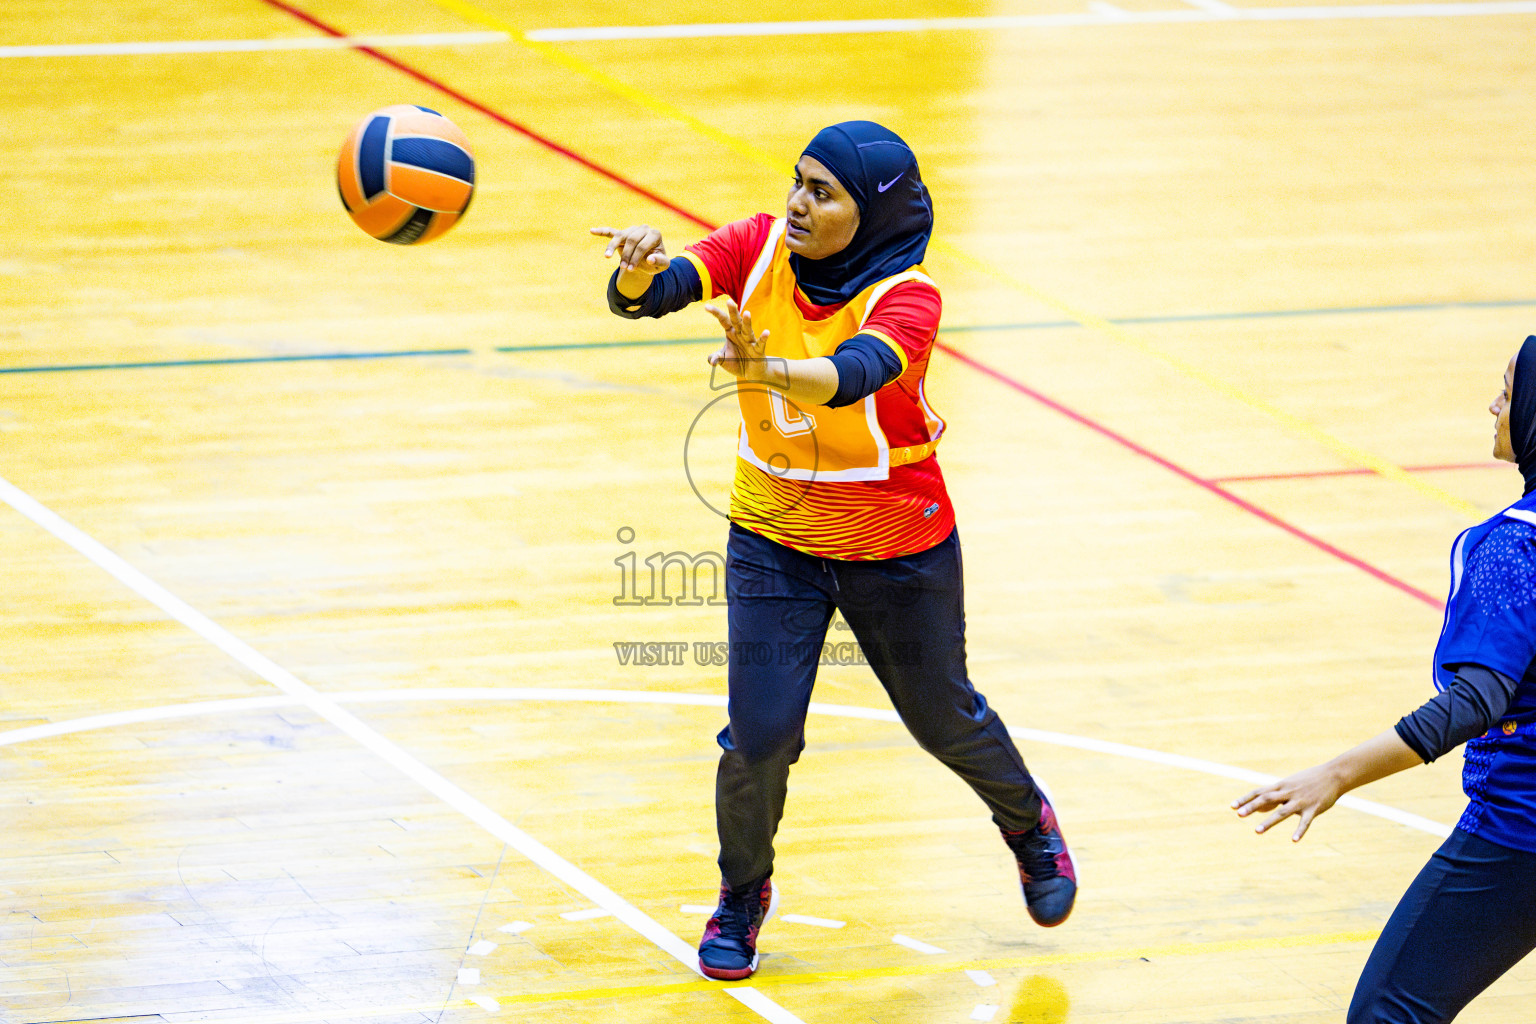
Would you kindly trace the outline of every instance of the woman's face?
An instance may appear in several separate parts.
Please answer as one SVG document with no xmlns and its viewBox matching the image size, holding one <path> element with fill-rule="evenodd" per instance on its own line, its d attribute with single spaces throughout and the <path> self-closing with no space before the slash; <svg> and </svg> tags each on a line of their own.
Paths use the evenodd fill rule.
<svg viewBox="0 0 1536 1024">
<path fill-rule="evenodd" d="M 806 259 L 822 259 L 840 252 L 850 244 L 859 225 L 859 210 L 855 200 L 824 165 L 808 155 L 801 157 L 795 169 L 794 185 L 787 199 L 786 247 Z"/>
<path fill-rule="evenodd" d="M 1496 418 L 1493 452 L 1495 458 L 1512 463 L 1517 461 L 1512 445 L 1510 427 L 1510 405 L 1512 381 L 1517 356 L 1511 358 L 1504 375 L 1502 392 L 1495 398 L 1489 409 Z"/>
</svg>

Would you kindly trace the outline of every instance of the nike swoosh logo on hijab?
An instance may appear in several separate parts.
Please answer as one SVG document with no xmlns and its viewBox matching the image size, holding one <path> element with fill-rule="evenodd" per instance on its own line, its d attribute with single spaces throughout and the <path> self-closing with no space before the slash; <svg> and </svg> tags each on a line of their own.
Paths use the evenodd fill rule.
<svg viewBox="0 0 1536 1024">
<path fill-rule="evenodd" d="M 792 252 L 789 259 L 799 287 L 812 303 L 825 306 L 848 301 L 865 288 L 922 262 L 933 225 L 933 209 L 913 151 L 897 134 L 870 121 L 846 121 L 819 131 L 802 152 L 821 162 L 846 189 L 859 207 L 860 219 L 853 238 L 843 251 L 813 261 Z M 909 186 L 896 193 L 892 186 L 904 179 Z"/>
</svg>

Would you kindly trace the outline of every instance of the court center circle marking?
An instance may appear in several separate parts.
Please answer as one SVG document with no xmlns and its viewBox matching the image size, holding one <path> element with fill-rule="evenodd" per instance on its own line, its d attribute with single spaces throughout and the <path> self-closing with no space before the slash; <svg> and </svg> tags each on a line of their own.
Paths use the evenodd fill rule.
<svg viewBox="0 0 1536 1024">
<path fill-rule="evenodd" d="M 1 476 L 0 500 L 247 669 L 304 706 L 546 872 L 606 910 L 695 975 L 700 972 L 695 948 L 624 898 L 343 708 L 335 695 L 321 693 L 159 584 L 119 555 Z M 1037 730 L 1012 729 L 1014 736 L 1105 753 L 1119 753 L 1142 760 L 1262 783 L 1271 777 L 1234 767 L 1166 753 Z M 770 1024 L 805 1024 L 798 1017 L 752 986 L 722 988 L 724 993 Z M 1446 827 L 1400 810 L 1345 796 L 1338 803 L 1442 836 L 1450 833 Z M 628 701 L 724 706 L 725 696 L 620 691 L 596 691 Z M 894 709 L 873 709 L 811 703 L 811 713 L 899 722 Z M 93 717 L 99 729 L 131 719 L 133 711 Z M 540 693 L 547 699 L 571 700 L 572 690 L 530 689 L 511 692 Z M 442 700 L 453 690 L 416 691 L 425 700 Z M 25 729 L 0 734 L 0 745 L 20 741 L 13 738 Z M 227 702 L 195 702 L 201 713 Z M 79 730 L 77 723 L 61 723 L 60 735 Z M 490 690 L 500 700 L 510 691 Z M 177 717 L 160 707 L 161 718 Z M 250 699 L 238 701 L 248 709 Z"/>
<path fill-rule="evenodd" d="M 0 478 L 0 500 L 71 548 L 144 599 L 224 653 L 247 670 L 284 692 L 293 702 L 302 705 L 544 871 L 610 913 L 696 976 L 701 974 L 696 948 L 608 887 L 517 826 L 483 802 L 341 707 L 333 698 L 318 691 L 156 582 L 130 563 L 7 480 Z M 798 1018 L 752 988 L 723 990 L 772 1024 L 804 1024 Z"/>
<path fill-rule="evenodd" d="M 725 695 L 637 690 L 536 688 L 448 688 L 371 690 L 327 693 L 325 697 L 339 705 L 402 702 L 523 702 L 640 704 L 726 708 Z M 0 747 L 53 737 L 146 722 L 305 705 L 304 699 L 273 696 L 184 703 L 116 712 L 0 732 Z M 1023 741 L 1074 749 L 1176 768 L 1257 785 L 1272 783 L 1279 777 L 1214 761 L 1066 733 L 1022 727 L 1009 727 L 1010 735 Z M 1387 805 L 1345 794 L 1337 804 L 1445 839 L 1450 834 L 1451 826 Z M 901 724 L 895 710 L 813 702 L 809 706 L 810 714 Z"/>
</svg>

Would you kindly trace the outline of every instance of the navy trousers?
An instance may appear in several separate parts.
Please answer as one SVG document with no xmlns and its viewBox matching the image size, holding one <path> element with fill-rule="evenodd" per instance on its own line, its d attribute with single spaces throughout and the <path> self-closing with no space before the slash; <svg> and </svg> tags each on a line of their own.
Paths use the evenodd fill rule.
<svg viewBox="0 0 1536 1024">
<path fill-rule="evenodd" d="M 818 558 L 792 549 L 732 524 L 726 553 L 730 655 L 728 672 L 729 724 L 716 738 L 723 751 L 717 774 L 716 804 L 722 878 L 733 889 L 743 889 L 772 872 L 774 839 L 783 811 L 790 767 L 804 749 L 804 726 L 818 664 L 834 610 L 841 613 L 902 720 L 919 744 L 963 778 L 991 810 L 993 819 L 1003 829 L 1016 832 L 1035 826 L 1041 801 L 1022 758 L 997 714 L 971 685 L 965 667 L 962 575 L 958 532 L 928 551 L 889 560 L 851 561 Z"/>
<path fill-rule="evenodd" d="M 1451 1021 L 1469 1002 L 1536 947 L 1536 854 L 1501 846 L 1456 829 L 1416 877 L 1394 911 L 1370 955 L 1351 1002 L 1347 1024 L 1440 1024 Z"/>
</svg>

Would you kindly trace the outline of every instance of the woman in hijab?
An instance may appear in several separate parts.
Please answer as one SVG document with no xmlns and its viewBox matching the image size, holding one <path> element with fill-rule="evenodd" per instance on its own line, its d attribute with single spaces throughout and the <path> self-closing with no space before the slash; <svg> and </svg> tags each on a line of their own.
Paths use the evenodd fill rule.
<svg viewBox="0 0 1536 1024">
<path fill-rule="evenodd" d="M 806 712 L 829 624 L 839 611 L 916 741 L 967 781 L 988 807 L 1017 863 L 1028 913 L 1046 927 L 1065 921 L 1076 895 L 1075 872 L 1050 804 L 1040 793 L 1001 720 L 969 682 L 965 664 L 960 551 L 953 510 L 934 454 L 945 425 L 925 400 L 923 382 L 941 311 L 940 291 L 921 265 L 933 224 L 931 201 L 912 151 L 896 134 L 874 123 L 852 120 L 820 131 L 801 154 L 782 218 L 765 213 L 727 225 L 670 259 L 659 232 L 649 226 L 592 229 L 620 261 L 607 290 L 611 310 L 624 317 L 661 316 L 706 298 L 726 337 L 708 362 L 733 379 L 742 414 L 727 553 L 729 725 L 720 732 L 716 801 L 722 880 L 718 905 L 700 945 L 700 968 L 712 979 L 745 979 L 757 968 L 757 931 L 774 910 L 773 841 L 783 809 L 789 770 L 803 749 Z"/>
<path fill-rule="evenodd" d="M 1255 830 L 1261 833 L 1294 814 L 1300 818 L 1292 839 L 1299 842 L 1313 819 L 1349 790 L 1440 756 L 1466 743 L 1463 788 L 1470 801 L 1456 827 L 1407 890 L 1373 949 L 1354 994 L 1348 1016 L 1349 1024 L 1430 1024 L 1452 1020 L 1466 1004 L 1536 947 L 1536 722 L 1536 336 L 1530 336 L 1507 365 L 1503 390 L 1489 408 L 1496 418 L 1493 455 L 1518 465 L 1526 482 L 1521 500 L 1459 536 L 1452 549 L 1452 585 L 1432 667 L 1438 695 L 1392 727 L 1329 761 L 1253 791 L 1233 803 L 1239 815 L 1272 812 Z"/>
</svg>

